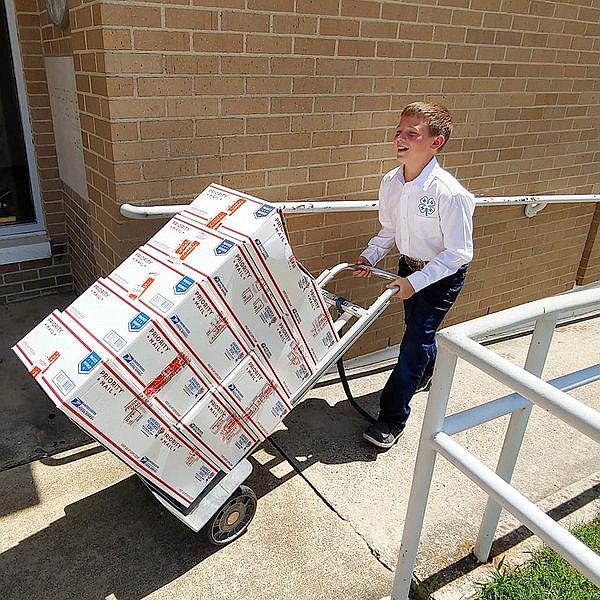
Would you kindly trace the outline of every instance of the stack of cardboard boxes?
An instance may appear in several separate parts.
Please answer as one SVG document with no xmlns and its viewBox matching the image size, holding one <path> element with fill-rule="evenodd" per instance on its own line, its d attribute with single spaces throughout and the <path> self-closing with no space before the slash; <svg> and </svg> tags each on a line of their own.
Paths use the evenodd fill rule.
<svg viewBox="0 0 600 600">
<path fill-rule="evenodd" d="M 213 184 L 109 275 L 98 280 L 64 311 L 54 311 L 13 348 L 54 403 L 72 420 L 183 507 L 189 507 L 207 486 L 229 470 L 272 432 L 298 401 L 296 393 L 338 338 L 326 305 L 313 279 L 294 259 L 279 211 L 259 199 Z"/>
</svg>

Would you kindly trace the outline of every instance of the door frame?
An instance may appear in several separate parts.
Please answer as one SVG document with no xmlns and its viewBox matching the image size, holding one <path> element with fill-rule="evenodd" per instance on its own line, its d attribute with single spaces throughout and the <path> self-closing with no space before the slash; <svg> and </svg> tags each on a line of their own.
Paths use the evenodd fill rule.
<svg viewBox="0 0 600 600">
<path fill-rule="evenodd" d="M 11 238 L 38 236 L 45 233 L 45 219 L 42 206 L 40 185 L 30 120 L 23 66 L 20 49 L 14 0 L 4 0 L 9 33 L 9 39 L 12 56 L 22 128 L 26 152 L 32 198 L 34 207 L 35 221 L 30 223 L 0 226 L 0 240 L 5 241 Z M 23 259 L 27 260 L 25 253 Z"/>
</svg>

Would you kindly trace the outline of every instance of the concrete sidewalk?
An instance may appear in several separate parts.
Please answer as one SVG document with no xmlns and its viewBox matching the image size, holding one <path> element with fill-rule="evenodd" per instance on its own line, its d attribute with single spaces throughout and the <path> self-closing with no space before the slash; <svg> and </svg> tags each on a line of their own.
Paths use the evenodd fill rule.
<svg viewBox="0 0 600 600">
<path fill-rule="evenodd" d="M 366 422 L 350 407 L 337 380 L 317 385 L 253 457 L 254 471 L 247 483 L 259 496 L 258 512 L 246 535 L 226 548 L 214 548 L 166 513 L 126 466 L 89 439 L 57 411 L 11 354 L 9 347 L 56 306 L 66 305 L 71 298 L 57 296 L 2 308 L 0 323 L 0 368 L 5 390 L 16 390 L 2 396 L 0 463 L 0 576 L 5 599 L 159 598 L 216 600 L 235 597 L 282 600 L 346 599 L 377 600 L 390 593 L 409 492 L 426 394 L 418 394 L 413 401 L 413 414 L 401 442 L 388 452 L 378 452 L 360 439 Z M 477 532 L 486 496 L 442 458 L 437 464 L 415 575 L 436 598 L 467 598 L 473 579 L 481 578 L 469 551 Z M 513 482 L 522 493 L 560 517 L 592 505 L 600 491 L 599 446 L 535 408 Z M 600 318 L 557 328 L 544 377 L 549 379 L 599 362 Z M 451 397 L 450 412 L 506 394 L 508 389 L 460 361 Z M 506 417 L 456 437 L 460 442 L 491 467 L 495 464 L 507 421 Z M 351 385 L 356 399 L 372 413 L 376 413 L 377 395 L 389 373 L 389 364 L 352 374 Z M 511 517 L 503 514 L 502 537 L 495 545 L 495 553 L 508 549 L 529 536 Z M 492 345 L 493 349 L 517 364 L 524 364 L 529 335 Z M 600 409 L 600 384 L 596 383 L 571 393 L 593 408 Z"/>
</svg>

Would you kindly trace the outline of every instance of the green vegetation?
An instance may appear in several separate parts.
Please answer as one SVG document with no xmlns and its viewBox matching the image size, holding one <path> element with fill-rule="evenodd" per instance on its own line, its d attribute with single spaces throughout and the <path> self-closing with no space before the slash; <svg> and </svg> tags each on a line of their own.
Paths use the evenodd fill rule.
<svg viewBox="0 0 600 600">
<path fill-rule="evenodd" d="M 591 582 L 550 548 L 546 547 L 533 553 L 531 562 L 511 570 L 503 569 L 501 563 L 492 581 L 482 585 L 476 600 L 600 600 L 600 589 Z M 600 513 L 590 523 L 573 528 L 572 533 L 595 552 L 600 554 Z"/>
</svg>

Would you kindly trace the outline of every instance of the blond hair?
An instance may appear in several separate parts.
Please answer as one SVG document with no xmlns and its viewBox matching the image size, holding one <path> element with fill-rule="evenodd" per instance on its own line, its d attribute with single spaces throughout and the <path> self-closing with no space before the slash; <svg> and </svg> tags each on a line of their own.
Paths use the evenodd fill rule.
<svg viewBox="0 0 600 600">
<path fill-rule="evenodd" d="M 434 136 L 444 135 L 445 141 L 440 148 L 449 140 L 453 127 L 452 119 L 448 110 L 445 106 L 432 102 L 414 102 L 404 107 L 401 113 L 400 117 L 409 116 L 419 116 L 425 119 L 429 128 L 430 134 Z"/>
</svg>

